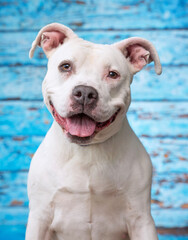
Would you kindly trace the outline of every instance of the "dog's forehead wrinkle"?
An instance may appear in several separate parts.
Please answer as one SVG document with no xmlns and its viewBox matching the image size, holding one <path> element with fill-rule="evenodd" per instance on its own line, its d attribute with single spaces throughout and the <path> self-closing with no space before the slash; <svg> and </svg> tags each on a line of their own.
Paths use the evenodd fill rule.
<svg viewBox="0 0 188 240">
<path fill-rule="evenodd" d="M 121 75 L 126 75 L 127 69 L 126 63 L 126 59 L 122 55 L 120 51 L 114 47 L 110 45 L 105 45 L 92 43 L 81 39 L 75 39 L 68 41 L 64 44 L 58 48 L 58 49 L 52 56 L 49 60 L 49 65 L 51 69 L 55 66 L 67 61 L 72 63 L 75 69 L 76 75 L 81 71 L 83 75 L 82 78 L 85 78 L 84 75 L 88 77 L 91 76 L 95 76 L 96 79 L 101 78 L 111 70 L 113 70 L 121 73 Z"/>
</svg>

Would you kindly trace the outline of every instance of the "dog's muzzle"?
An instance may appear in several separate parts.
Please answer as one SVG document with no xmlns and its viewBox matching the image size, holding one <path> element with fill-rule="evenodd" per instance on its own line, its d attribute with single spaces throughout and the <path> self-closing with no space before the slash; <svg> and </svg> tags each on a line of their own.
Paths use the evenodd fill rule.
<svg viewBox="0 0 188 240">
<path fill-rule="evenodd" d="M 72 92 L 71 98 L 72 102 L 71 106 L 73 110 L 69 113 L 67 117 L 61 117 L 53 105 L 52 100 L 50 102 L 52 113 L 56 121 L 67 134 L 70 139 L 74 142 L 79 143 L 87 142 L 91 140 L 95 135 L 97 133 L 103 129 L 109 126 L 115 119 L 120 109 L 117 110 L 107 121 L 103 122 L 97 122 L 92 114 L 92 110 L 94 110 L 97 105 L 98 99 L 98 93 L 93 87 L 80 85 L 74 88 Z"/>
</svg>

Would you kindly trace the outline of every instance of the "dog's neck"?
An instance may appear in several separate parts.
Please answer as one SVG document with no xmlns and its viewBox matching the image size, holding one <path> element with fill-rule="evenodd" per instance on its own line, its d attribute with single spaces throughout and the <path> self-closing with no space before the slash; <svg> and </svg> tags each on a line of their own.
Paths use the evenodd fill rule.
<svg viewBox="0 0 188 240">
<path fill-rule="evenodd" d="M 51 149 L 53 155 L 55 155 L 58 159 L 62 159 L 66 161 L 70 160 L 74 156 L 78 156 L 79 153 L 79 159 L 85 159 L 89 161 L 98 160 L 96 159 L 101 159 L 101 155 L 109 161 L 109 159 L 114 159 L 118 158 L 119 151 L 124 154 L 128 151 L 130 151 L 130 146 L 131 139 L 134 134 L 128 122 L 126 117 L 119 132 L 114 135 L 105 141 L 100 143 L 83 146 L 74 143 L 70 143 L 65 134 L 57 122 L 54 121 L 51 127 L 46 136 L 47 141 L 44 141 L 44 144 L 48 144 L 47 148 Z M 115 153 L 118 156 L 114 156 Z M 122 143 L 124 144 L 119 144 Z"/>
</svg>

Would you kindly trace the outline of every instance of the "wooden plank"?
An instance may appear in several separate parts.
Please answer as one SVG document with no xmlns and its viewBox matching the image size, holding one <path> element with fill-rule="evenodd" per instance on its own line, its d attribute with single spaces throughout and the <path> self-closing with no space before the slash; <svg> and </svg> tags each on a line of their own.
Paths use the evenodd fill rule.
<svg viewBox="0 0 188 240">
<path fill-rule="evenodd" d="M 25 234 L 26 226 L 24 225 L 0 225 L 1 239 L 2 240 L 21 240 L 25 239 Z M 161 229 L 158 229 L 158 233 L 159 240 L 187 240 L 187 232 L 185 233 L 186 230 L 180 228 L 178 229 L 173 230 L 169 229 L 163 229 L 163 232 L 165 232 L 165 234 L 161 233 Z M 172 232 L 173 234 L 175 230 L 175 236 L 171 234 Z"/>
<path fill-rule="evenodd" d="M 4 76 L 1 79 L 1 83 L 3 87 L 1 87 L 0 92 L 1 93 L 0 100 L 7 99 L 12 99 L 33 100 L 42 100 L 42 92 L 41 87 L 42 81 L 45 75 L 46 69 L 46 67 L 39 67 L 28 66 L 24 67 L 0 67 L 0 76 Z"/>
<path fill-rule="evenodd" d="M 95 0 L 91 1 L 90 0 L 78 1 L 71 0 L 55 1 L 49 1 L 47 5 L 43 0 L 32 2 L 34 1 L 20 2 L 17 5 L 17 1 L 7 0 L 1 3 L 0 13 L 1 17 L 0 26 L 0 30 L 13 30 L 38 29 L 43 25 L 45 25 L 51 22 L 61 22 L 76 29 L 87 29 L 91 30 L 98 29 L 154 29 L 163 29 L 187 28 L 188 21 L 187 16 L 188 11 L 186 1 L 179 0 L 175 1 L 168 0 L 157 2 L 159 1 L 146 1 L 132 0 L 126 1 L 107 0 L 99 1 Z"/>
<path fill-rule="evenodd" d="M 151 157 L 153 165 L 154 171 L 157 175 L 158 173 L 165 174 L 169 172 L 180 174 L 188 172 L 187 153 L 188 139 L 160 138 L 155 138 L 141 137 L 140 139 L 144 145 Z M 0 138 L 1 151 L 0 152 L 0 159 L 3 159 L 0 163 L 0 171 L 27 171 L 29 168 L 30 162 L 33 155 L 42 141 L 43 137 L 32 136 L 28 137 L 14 137 L 10 137 Z"/>
<path fill-rule="evenodd" d="M 25 225 L 20 225 L 14 224 L 16 225 L 0 225 L 0 236 L 1 240 L 23 240 L 25 239 L 25 235 L 26 227 Z"/>
<path fill-rule="evenodd" d="M 182 228 L 187 226 L 187 217 L 188 211 L 187 209 L 181 210 L 183 209 L 178 209 L 174 210 L 170 209 L 161 209 L 159 210 L 152 210 L 152 213 L 156 226 L 159 227 L 163 226 L 165 228 Z M 0 216 L 0 225 L 24 225 L 27 223 L 28 215 L 28 208 L 24 207 L 11 207 L 7 208 L 0 208 L 1 215 Z"/>
<path fill-rule="evenodd" d="M 117 31 L 87 31 L 77 32 L 78 36 L 82 37 L 87 40 L 97 43 L 110 44 L 124 39 L 130 37 L 136 36 L 145 38 L 152 42 L 156 47 L 163 65 L 188 65 L 188 58 L 187 51 L 184 50 L 188 48 L 188 31 L 184 30 L 162 31 L 159 30 L 155 31 Z M 41 49 L 37 49 L 35 56 L 31 61 L 28 56 L 30 47 L 38 32 L 33 32 L 6 32 L 8 33 L 0 32 L 0 46 L 4 46 L 1 49 L 0 66 L 5 65 L 38 65 L 36 66 L 46 65 L 47 61 Z"/>
<path fill-rule="evenodd" d="M 186 173 L 182 174 L 168 172 L 164 174 L 157 173 L 153 177 L 152 191 L 151 193 L 152 199 L 151 203 L 152 203 L 151 207 L 157 219 L 157 211 L 161 210 L 165 212 L 167 210 L 175 211 L 179 210 L 184 211 L 188 211 L 188 204 L 187 200 L 188 188 L 187 183 L 188 185 L 188 176 Z M 0 175 L 1 180 L 0 187 L 0 193 L 1 197 L 0 208 L 7 208 L 12 207 L 12 209 L 22 207 L 28 207 L 27 186 L 27 179 L 28 173 L 27 171 L 23 172 L 19 171 L 20 172 L 1 172 Z M 168 218 L 170 216 L 163 216 L 164 218 Z M 173 227 L 179 226 L 180 222 L 178 225 L 173 225 Z M 15 191 L 15 189 L 19 189 L 19 191 Z M 163 224 L 158 226 L 164 226 Z M 172 227 L 172 225 L 171 225 L 167 227 Z M 161 217 L 163 215 L 158 215 Z M 178 217 L 181 218 L 181 215 Z"/>
<path fill-rule="evenodd" d="M 4 138 L 0 138 L 1 151 L 0 152 L 0 159 L 3 159 L 0 163 L 0 171 L 27 171 L 29 168 L 31 159 L 33 155 L 42 141 L 43 137 L 38 137 L 34 136 L 28 137 L 27 136 L 23 137 L 16 137 L 12 137 Z"/>
<path fill-rule="evenodd" d="M 188 67 L 179 66 L 177 67 L 163 67 L 163 71 L 162 75 L 158 76 L 155 73 L 153 68 L 149 67 L 140 72 L 135 75 L 131 88 L 132 96 L 132 100 L 140 101 L 141 100 L 155 100 L 159 101 L 168 100 L 172 101 L 187 100 L 188 94 L 188 84 L 186 78 L 188 74 Z"/>
<path fill-rule="evenodd" d="M 139 73 L 135 74 L 134 80 L 131 87 L 132 97 L 132 101 L 149 100 L 151 101 L 156 100 L 179 100 L 188 100 L 188 82 L 186 78 L 188 74 L 188 70 L 187 66 L 181 66 L 177 67 L 163 67 L 163 73 L 160 77 L 156 75 L 153 68 L 148 67 Z M 45 76 L 46 71 L 46 67 L 24 66 L 26 67 L 10 67 L 0 67 L 0 75 L 4 77 L 1 80 L 2 87 L 0 91 L 0 100 L 12 99 L 33 100 L 42 100 L 41 84 Z"/>
<path fill-rule="evenodd" d="M 159 239 L 160 240 L 187 240 L 187 234 L 184 236 L 179 235 L 181 236 L 174 235 L 170 235 L 168 234 L 166 235 L 158 235 Z"/>
<path fill-rule="evenodd" d="M 157 173 L 153 175 L 152 192 L 152 210 L 163 209 L 180 209 L 185 210 L 183 209 L 188 209 L 188 201 L 187 197 L 188 191 L 188 184 L 187 186 L 188 180 L 188 175 L 186 171 L 184 174 L 178 174 L 171 172 L 167 172 L 164 174 Z"/>
<path fill-rule="evenodd" d="M 169 173 L 167 172 L 176 173 L 187 173 L 188 171 L 188 167 L 187 163 L 188 159 L 187 153 L 188 139 L 174 138 L 153 138 L 141 137 L 140 139 L 150 156 L 152 161 L 154 171 L 156 174 L 161 173 Z"/>
<path fill-rule="evenodd" d="M 128 117 L 129 121 L 137 135 L 141 136 L 152 137 L 179 137 L 183 138 L 188 136 L 187 119 L 187 102 L 144 102 L 132 102 L 128 113 Z M 34 135 L 38 136 L 42 136 L 46 133 L 50 126 L 52 121 L 52 117 L 51 116 L 42 102 L 33 102 L 11 101 L 0 101 L 0 111 L 1 117 L 0 121 L 1 127 L 0 132 L 0 136 L 30 136 Z"/>
<path fill-rule="evenodd" d="M 188 236 L 188 227 L 180 228 L 166 228 L 161 227 L 157 228 L 157 230 L 158 234 L 167 235 L 165 234 L 169 235 L 173 234 L 174 237 L 177 237 L 175 238 L 174 239 L 178 238 L 176 239 L 179 239 L 179 236 Z M 165 239 L 165 235 L 164 238 L 161 239 Z"/>
<path fill-rule="evenodd" d="M 128 119 L 133 129 L 138 136 L 163 137 L 171 136 L 172 137 L 187 137 L 187 119 L 186 121 L 187 115 L 187 102 L 169 102 L 171 103 L 165 102 L 132 102 L 130 108 L 128 112 Z M 183 134 L 179 133 L 183 131 Z"/>
<path fill-rule="evenodd" d="M 187 227 L 188 221 L 187 222 L 188 210 L 186 209 L 174 209 L 176 210 L 168 209 L 162 209 L 160 210 L 153 210 L 151 211 L 156 225 L 157 227 L 161 227 L 161 226 L 165 228 L 183 227 Z"/>
<path fill-rule="evenodd" d="M 1 240 L 23 240 L 25 237 L 25 232 L 26 228 L 25 225 L 1 225 L 0 228 L 1 236 Z M 183 229 L 176 229 L 175 236 L 167 234 L 175 231 L 172 230 L 170 229 L 164 229 L 163 232 L 164 230 L 166 234 L 158 234 L 159 240 L 187 240 L 187 232 L 185 233 L 184 234 L 185 230 Z M 160 231 L 162 230 L 158 229 L 158 233 L 162 232 Z"/>
<path fill-rule="evenodd" d="M 3 208 L 10 207 L 10 215 L 11 213 L 11 207 L 12 209 L 22 207 L 20 208 L 27 207 L 28 207 L 27 187 L 27 180 L 28 172 L 1 172 L 0 175 L 1 180 L 0 185 L 0 197 L 1 195 L 0 207 Z M 15 190 L 18 189 L 19 189 L 19 191 Z"/>
<path fill-rule="evenodd" d="M 0 225 L 26 225 L 28 217 L 28 215 L 29 211 L 27 207 L 23 207 L 18 206 L 18 207 L 0 208 L 0 213 L 1 211 L 0 218 Z"/>
<path fill-rule="evenodd" d="M 0 100 L 18 99 L 29 100 L 28 102 L 18 101 L 1 101 L 0 106 L 0 137 L 0 143 L 2 147 L 0 151 L 0 206 L 0 240 L 24 239 L 26 225 L 28 213 L 28 201 L 26 191 L 27 173 L 32 155 L 36 150 L 52 121 L 51 117 L 47 111 L 42 105 L 41 85 L 47 62 L 40 48 L 32 61 L 28 59 L 29 48 L 39 29 L 46 24 L 56 21 L 61 22 L 75 29 L 79 36 L 97 43 L 112 43 L 133 36 L 144 37 L 153 42 L 159 53 L 163 67 L 163 75 L 159 77 L 154 75 L 154 70 L 152 65 L 136 75 L 132 87 L 132 93 L 133 101 L 142 101 L 132 103 L 128 116 L 131 124 L 136 133 L 140 136 L 143 143 L 152 158 L 154 169 L 152 192 L 152 213 L 158 228 L 159 240 L 183 240 L 188 239 L 187 218 L 188 214 L 187 189 L 188 180 L 187 151 L 187 138 L 188 134 L 187 121 L 187 100 L 188 92 L 187 82 L 185 78 L 188 74 L 188 56 L 186 50 L 188 46 L 188 17 L 187 1 L 176 1 L 166 0 L 161 2 L 155 1 L 133 1 L 109 0 L 100 1 L 94 0 L 73 1 L 75 0 L 52 1 L 47 5 L 43 0 L 22 2 L 18 3 L 14 0 L 6 0 L 0 4 L 0 43 L 1 47 L 0 66 L 0 73 L 2 84 Z M 147 101 L 160 101 L 167 100 L 173 102 L 144 102 Z M 37 102 L 30 102 L 30 100 L 41 100 Z M 171 31 L 162 31 L 165 29 L 171 29 Z"/>
</svg>

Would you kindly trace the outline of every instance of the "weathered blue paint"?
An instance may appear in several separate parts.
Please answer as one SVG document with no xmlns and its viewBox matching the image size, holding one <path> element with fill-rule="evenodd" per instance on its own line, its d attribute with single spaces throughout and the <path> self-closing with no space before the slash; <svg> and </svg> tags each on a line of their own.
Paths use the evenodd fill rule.
<svg viewBox="0 0 188 240">
<path fill-rule="evenodd" d="M 164 235 L 166 236 L 162 235 L 159 235 L 159 240 L 187 240 L 187 236 L 178 236 Z"/>
<path fill-rule="evenodd" d="M 152 209 L 155 210 L 159 208 L 164 209 L 173 208 L 171 209 L 175 210 L 183 208 L 184 204 L 187 204 L 187 196 L 188 192 L 187 183 L 184 175 L 185 173 L 181 175 L 180 174 L 170 173 L 166 172 L 165 174 L 160 174 L 156 175 L 156 173 L 153 178 L 152 195 Z M 164 216 L 164 218 L 168 218 L 170 216 Z M 172 225 L 172 222 L 167 223 L 171 225 Z M 186 223 L 188 223 L 188 219 L 187 218 Z"/>
<path fill-rule="evenodd" d="M 20 225 L 20 224 L 18 225 L 1 225 L 0 228 L 0 234 L 1 240 L 19 240 L 23 239 L 24 240 L 25 238 L 25 234 L 26 226 L 24 225 Z"/>
<path fill-rule="evenodd" d="M 153 42 L 159 53 L 163 67 L 163 76 L 156 76 L 152 64 L 136 75 L 131 87 L 133 100 L 128 115 L 130 123 L 151 156 L 154 170 L 152 190 L 152 213 L 159 230 L 159 240 L 183 240 L 188 239 L 188 229 L 184 227 L 188 226 L 188 167 L 187 163 L 188 149 L 188 126 L 187 122 L 188 116 L 187 106 L 188 96 L 188 83 L 187 79 L 188 73 L 188 18 L 188 7 L 187 0 L 142 1 L 138 0 L 105 0 L 101 1 L 93 0 L 65 0 L 49 1 L 47 5 L 45 0 L 26 1 L 6 0 L 0 2 L 0 79 L 1 83 L 0 94 L 0 240 L 24 240 L 25 230 L 28 214 L 28 201 L 26 189 L 28 170 L 31 158 L 50 126 L 52 118 L 42 103 L 41 84 L 45 74 L 47 60 L 39 47 L 32 61 L 28 57 L 28 51 L 39 29 L 46 24 L 56 21 L 72 27 L 80 37 L 93 42 L 110 44 L 128 37 L 137 36 L 143 37 Z"/>
<path fill-rule="evenodd" d="M 160 173 L 164 174 L 165 173 L 177 173 L 179 174 L 188 172 L 188 167 L 187 160 L 188 162 L 187 149 L 188 143 L 187 139 L 181 138 L 155 138 L 141 137 L 140 139 L 150 155 L 153 165 L 154 172 L 157 176 Z"/>
<path fill-rule="evenodd" d="M 187 102 L 146 102 L 140 101 L 138 102 L 132 102 L 129 110 L 127 115 L 131 125 L 135 131 L 137 135 L 141 136 L 160 137 L 175 137 L 180 136 L 184 138 L 188 136 L 187 119 L 187 115 L 184 115 L 187 109 Z M 31 101 L 2 101 L 0 104 L 0 111 L 3 118 L 0 119 L 1 128 L 0 133 L 1 136 L 15 136 L 13 135 L 22 136 L 33 135 L 40 136 L 45 134 L 49 128 L 52 122 L 52 118 L 46 107 L 45 107 L 43 102 L 39 101 L 29 102 Z"/>
<path fill-rule="evenodd" d="M 145 38 L 152 42 L 156 47 L 156 48 L 159 53 L 161 61 L 163 65 L 184 65 L 188 63 L 188 55 L 186 50 L 188 47 L 188 32 L 185 30 L 161 31 L 131 31 L 124 30 L 120 31 L 82 31 L 84 32 L 76 31 L 79 36 L 87 40 L 97 43 L 111 44 L 129 37 L 134 37 L 136 36 Z M 38 48 L 32 60 L 28 58 L 29 49 L 38 32 L 34 31 L 35 32 L 8 32 L 5 34 L 4 32 L 0 33 L 0 46 L 4 46 L 1 49 L 0 61 L 0 65 L 25 65 L 46 66 L 47 61 L 45 56 L 40 48 Z M 64 23 L 63 21 L 60 23 Z"/>
<path fill-rule="evenodd" d="M 1 151 L 0 152 L 0 159 L 4 159 L 5 160 L 0 162 L 0 172 L 7 171 L 14 171 L 12 172 L 19 171 L 28 171 L 30 164 L 31 159 L 33 155 L 37 149 L 43 138 L 44 137 L 30 136 L 32 137 L 25 136 L 17 137 L 11 136 L 13 137 L 0 138 Z"/>
<path fill-rule="evenodd" d="M 131 0 L 127 1 L 117 0 L 105 0 L 101 1 L 93 0 L 76 1 L 72 0 L 68 1 L 49 1 L 47 5 L 44 0 L 36 1 L 27 1 L 16 3 L 15 1 L 7 0 L 4 5 L 4 6 L 0 8 L 1 22 L 0 27 L 3 29 L 15 30 L 19 29 L 37 29 L 41 27 L 41 24 L 47 24 L 52 21 L 64 22 L 69 26 L 75 28 L 91 30 L 100 29 L 145 29 L 150 28 L 161 29 L 184 28 L 188 25 L 187 14 L 187 1 L 183 0 L 171 1 L 172 0 L 158 1 L 147 1 Z"/>
<path fill-rule="evenodd" d="M 24 239 L 25 235 L 25 229 L 26 229 L 25 225 L 15 225 L 17 226 L 12 225 L 8 225 L 6 226 L 0 226 L 1 238 L 1 240 L 15 240 Z M 177 236 L 167 235 L 159 235 L 159 240 L 187 240 L 187 237 L 185 236 L 180 236 L 182 235 Z"/>
<path fill-rule="evenodd" d="M 156 214 L 163 210 L 169 209 L 169 211 L 174 210 L 171 212 L 178 210 L 180 215 L 179 218 L 176 214 L 176 221 L 180 221 L 182 213 L 186 210 L 182 207 L 188 203 L 186 198 L 187 192 L 187 184 L 184 178 L 185 173 L 180 174 L 174 173 L 169 173 L 167 172 L 163 174 L 157 174 L 159 175 L 154 174 L 153 180 L 152 193 L 152 211 Z M 0 173 L 1 182 L 0 187 L 1 200 L 0 204 L 0 208 L 19 207 L 28 207 L 28 199 L 26 191 L 27 179 L 27 172 L 22 172 L 8 172 Z M 172 222 L 166 221 L 169 217 L 169 215 L 165 215 L 162 219 L 167 222 L 168 226 L 172 226 Z M 187 222 L 186 218 L 184 224 L 181 219 L 181 224 L 185 225 Z M 16 188 L 19 188 L 19 191 L 15 191 Z M 9 183 L 9 185 L 6 184 Z"/>
<path fill-rule="evenodd" d="M 153 163 L 154 173 L 158 175 L 159 174 L 165 174 L 170 172 L 178 174 L 183 174 L 188 172 L 188 168 L 187 159 L 188 161 L 187 152 L 187 139 L 181 138 L 152 138 L 147 136 L 145 137 L 140 137 L 141 140 L 151 157 Z M 6 159 L 0 162 L 0 172 L 7 171 L 27 171 L 29 167 L 31 158 L 35 152 L 42 140 L 44 136 L 19 136 L 15 137 L 14 136 L 10 137 L 4 137 L 0 139 L 0 144 L 1 148 L 0 155 L 0 159 Z"/>
<path fill-rule="evenodd" d="M 183 228 L 187 226 L 187 217 L 188 211 L 187 209 L 183 211 L 181 210 L 183 209 L 173 209 L 170 208 L 166 209 L 152 210 L 152 215 L 155 221 L 156 226 L 160 228 L 161 226 L 168 229 L 176 227 Z M 0 226 L 5 225 L 26 225 L 28 216 L 28 208 L 24 207 L 16 206 L 17 207 L 0 208 L 1 213 L 0 218 Z"/>
<path fill-rule="evenodd" d="M 0 209 L 1 212 L 0 217 L 0 225 L 26 225 L 28 217 L 28 209 L 27 207 L 23 207 L 17 206 L 15 207 L 4 207 Z M 16 189 L 15 190 L 16 192 Z"/>
<path fill-rule="evenodd" d="M 188 100 L 188 82 L 187 80 L 188 70 L 187 66 L 169 66 L 163 67 L 163 73 L 160 77 L 155 74 L 153 66 L 151 67 L 147 67 L 142 71 L 136 74 L 133 82 L 131 87 L 132 97 L 132 101 L 139 101 L 143 100 L 152 101 L 167 100 L 173 101 L 178 100 Z M 1 90 L 0 100 L 12 99 L 31 100 L 42 100 L 41 83 L 45 76 L 46 71 L 46 67 L 27 66 L 23 67 L 10 67 L 6 66 L 0 68 L 0 76 L 3 76 L 0 83 L 4 86 Z"/>
</svg>

